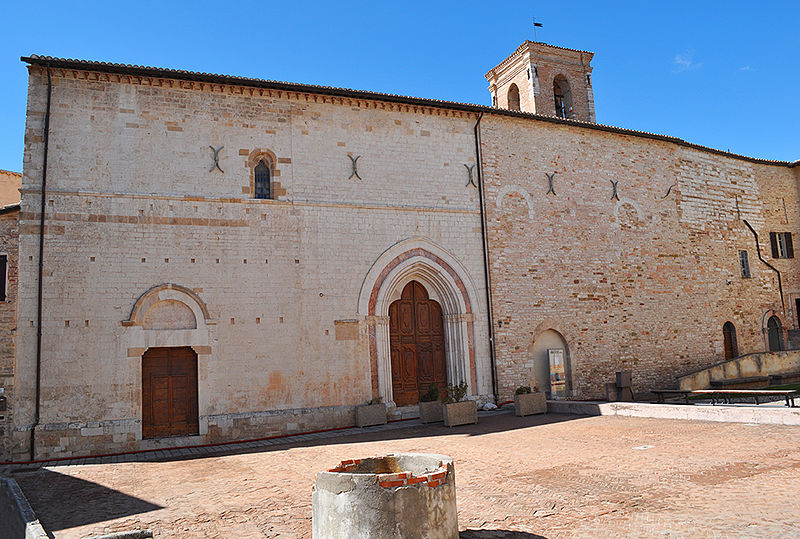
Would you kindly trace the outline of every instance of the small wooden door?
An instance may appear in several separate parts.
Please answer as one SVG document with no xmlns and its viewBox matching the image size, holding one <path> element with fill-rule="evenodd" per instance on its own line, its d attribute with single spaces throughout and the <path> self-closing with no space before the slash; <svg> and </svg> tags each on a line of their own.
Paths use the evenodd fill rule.
<svg viewBox="0 0 800 539">
<path fill-rule="evenodd" d="M 780 320 L 775 315 L 769 318 L 767 326 L 768 332 L 768 339 L 769 351 L 773 352 L 778 351 L 782 351 L 783 349 L 782 329 Z"/>
<path fill-rule="evenodd" d="M 399 406 L 414 404 L 418 403 L 420 395 L 426 392 L 431 383 L 437 384 L 442 395 L 447 382 L 442 311 L 440 306 L 435 300 L 430 300 L 424 287 L 416 281 L 411 281 L 402 291 L 401 298 L 390 305 L 389 312 L 393 400 Z"/>
<path fill-rule="evenodd" d="M 155 438 L 198 434 L 199 430 L 197 387 L 197 355 L 190 347 L 179 348 L 149 348 L 142 358 L 142 405 L 143 409 L 142 432 L 143 438 Z"/>
<path fill-rule="evenodd" d="M 731 322 L 726 322 L 723 326 L 723 333 L 724 341 L 723 339 L 725 360 L 730 360 L 738 356 L 738 348 L 735 327 Z"/>
</svg>

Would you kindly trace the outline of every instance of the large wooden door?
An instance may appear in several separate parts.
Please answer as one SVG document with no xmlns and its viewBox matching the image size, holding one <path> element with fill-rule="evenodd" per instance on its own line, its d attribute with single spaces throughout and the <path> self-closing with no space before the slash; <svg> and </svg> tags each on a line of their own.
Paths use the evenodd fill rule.
<svg viewBox="0 0 800 539">
<path fill-rule="evenodd" d="M 197 355 L 189 346 L 179 348 L 149 348 L 142 357 L 142 405 L 143 411 L 142 432 L 143 438 L 155 438 L 198 434 L 199 430 L 197 388 Z"/>
<path fill-rule="evenodd" d="M 426 392 L 430 383 L 437 384 L 442 395 L 447 383 L 442 312 L 440 305 L 435 300 L 430 300 L 424 287 L 416 281 L 412 281 L 404 287 L 400 299 L 392 303 L 389 308 L 392 382 L 393 398 L 396 405 L 400 406 L 418 403 L 420 395 Z"/>
</svg>

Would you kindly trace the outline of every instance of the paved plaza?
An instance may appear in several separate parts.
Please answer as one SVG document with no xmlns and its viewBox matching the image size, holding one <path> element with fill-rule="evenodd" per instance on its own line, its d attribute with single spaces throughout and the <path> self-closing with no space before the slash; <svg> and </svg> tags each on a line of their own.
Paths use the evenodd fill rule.
<svg viewBox="0 0 800 539">
<path fill-rule="evenodd" d="M 59 466 L 13 473 L 45 527 L 59 538 L 78 538 L 116 531 L 151 528 L 157 538 L 207 537 L 212 538 L 311 537 L 311 491 L 315 472 L 335 466 L 340 460 L 399 452 L 435 452 L 454 457 L 461 538 L 650 537 L 800 537 L 800 427 L 616 417 L 583 417 L 553 414 L 520 418 L 504 412 L 481 416 L 479 424 L 451 429 L 412 422 L 397 423 L 383 429 L 352 431 L 226 448 L 231 454 L 192 452 L 152 454 L 129 462 Z"/>
</svg>

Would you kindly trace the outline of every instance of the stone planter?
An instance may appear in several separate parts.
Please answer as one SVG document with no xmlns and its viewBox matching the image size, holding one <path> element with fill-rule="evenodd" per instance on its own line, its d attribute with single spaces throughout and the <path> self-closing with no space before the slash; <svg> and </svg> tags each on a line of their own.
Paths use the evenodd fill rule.
<svg viewBox="0 0 800 539">
<path fill-rule="evenodd" d="M 387 424 L 387 413 L 386 404 L 382 403 L 378 403 L 376 404 L 356 406 L 356 425 L 359 427 Z"/>
<path fill-rule="evenodd" d="M 399 453 L 373 458 L 346 460 L 331 470 L 318 473 L 312 490 L 312 539 L 340 538 L 383 539 L 423 538 L 430 539 L 459 539 L 456 499 L 455 472 L 452 458 L 443 455 Z"/>
<path fill-rule="evenodd" d="M 518 416 L 524 416 L 538 414 L 543 414 L 547 412 L 547 406 L 545 393 L 541 392 L 516 394 L 514 399 L 515 413 Z"/>
<path fill-rule="evenodd" d="M 473 424 L 477 423 L 477 407 L 475 402 L 471 401 L 462 401 L 462 402 L 442 404 L 444 424 L 449 427 L 467 424 Z"/>
<path fill-rule="evenodd" d="M 442 409 L 443 405 L 438 401 L 434 401 L 432 402 L 419 402 L 419 408 L 420 418 L 422 423 L 430 423 L 443 421 L 443 413 Z"/>
</svg>

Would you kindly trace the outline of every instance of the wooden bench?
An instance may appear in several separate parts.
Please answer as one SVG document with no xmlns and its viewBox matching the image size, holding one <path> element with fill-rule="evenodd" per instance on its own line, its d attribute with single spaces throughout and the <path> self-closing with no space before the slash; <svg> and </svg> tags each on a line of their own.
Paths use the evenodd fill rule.
<svg viewBox="0 0 800 539">
<path fill-rule="evenodd" d="M 731 404 L 731 397 L 740 396 L 744 397 L 749 396 L 754 397 L 755 405 L 759 405 L 759 396 L 780 396 L 786 399 L 786 407 L 795 407 L 794 399 L 797 395 L 797 390 L 748 390 L 744 389 L 740 390 L 696 390 L 690 391 L 691 395 L 703 395 L 711 397 L 713 406 L 720 402 L 723 404 Z"/>
<path fill-rule="evenodd" d="M 665 403 L 665 395 L 675 395 L 682 396 L 686 404 L 692 404 L 689 399 L 689 396 L 692 392 L 688 390 L 659 389 L 661 390 L 651 390 L 651 392 L 657 396 L 657 403 Z"/>
</svg>

